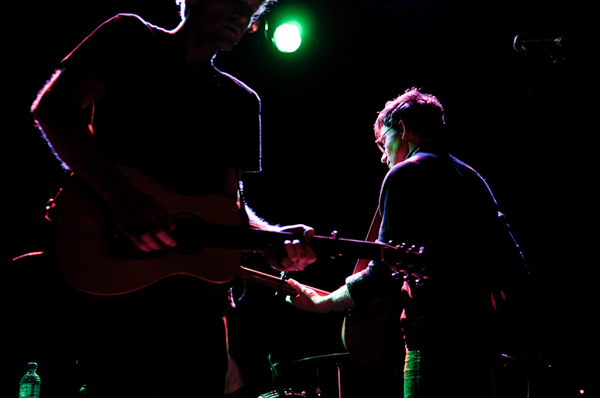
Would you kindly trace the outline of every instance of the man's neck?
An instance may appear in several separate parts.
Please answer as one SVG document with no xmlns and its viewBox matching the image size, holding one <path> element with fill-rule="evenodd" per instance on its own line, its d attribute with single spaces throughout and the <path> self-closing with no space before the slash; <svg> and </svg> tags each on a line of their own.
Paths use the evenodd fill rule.
<svg viewBox="0 0 600 398">
<path fill-rule="evenodd" d="M 426 140 L 420 139 L 422 138 L 412 132 L 408 140 L 408 152 L 409 154 L 413 152 L 415 148 L 419 146 L 422 143 L 430 140 Z"/>
<path fill-rule="evenodd" d="M 172 31 L 173 36 L 180 42 L 183 50 L 183 60 L 187 65 L 203 74 L 213 74 L 214 72 L 212 61 L 218 50 L 199 39 L 195 34 L 193 30 L 193 21 L 188 20 L 193 17 L 188 16 L 177 28 Z"/>
</svg>

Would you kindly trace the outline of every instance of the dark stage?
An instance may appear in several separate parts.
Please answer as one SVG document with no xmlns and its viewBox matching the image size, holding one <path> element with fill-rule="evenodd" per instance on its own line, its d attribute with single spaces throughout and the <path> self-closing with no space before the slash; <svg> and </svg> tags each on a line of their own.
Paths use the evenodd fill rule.
<svg viewBox="0 0 600 398">
<path fill-rule="evenodd" d="M 245 189 L 249 204 L 262 218 L 281 225 L 303 223 L 314 227 L 319 235 L 328 235 L 335 229 L 341 238 L 364 239 L 377 204 L 380 184 L 387 170 L 374 143 L 372 125 L 383 104 L 414 85 L 437 96 L 445 106 L 451 152 L 480 172 L 490 185 L 522 249 L 534 279 L 527 318 L 517 328 L 519 338 L 507 348 L 505 366 L 529 381 L 530 397 L 568 398 L 599 393 L 592 370 L 598 367 L 591 321 L 594 314 L 592 238 L 596 233 L 592 197 L 598 167 L 591 153 L 597 139 L 590 109 L 597 104 L 588 35 L 591 5 L 556 1 L 458 2 L 431 0 L 280 0 L 263 19 L 275 18 L 278 13 L 297 7 L 309 22 L 306 40 L 295 54 L 278 53 L 267 38 L 264 29 L 245 37 L 232 52 L 219 54 L 214 65 L 241 79 L 261 95 L 263 109 L 263 173 L 245 177 Z M 61 184 L 65 176 L 34 126 L 29 107 L 59 61 L 100 23 L 119 12 L 136 13 L 155 24 L 172 29 L 178 18 L 174 0 L 36 1 L 14 3 L 4 15 L 10 26 L 7 80 L 9 89 L 4 108 L 8 141 L 2 148 L 10 160 L 5 165 L 8 231 L 3 257 L 7 260 L 25 252 L 40 250 L 44 234 L 44 205 Z M 365 384 L 356 382 L 362 376 L 377 372 L 344 356 L 297 362 L 306 358 L 345 352 L 339 336 L 343 314 L 320 315 L 301 313 L 265 288 L 236 285 L 233 293 L 243 298 L 229 314 L 231 355 L 238 361 L 251 398 L 271 390 L 269 355 L 295 377 L 306 372 L 307 377 L 295 385 L 315 398 L 314 371 L 317 363 L 325 363 L 321 374 L 325 384 L 335 381 L 335 362 L 341 357 L 345 396 L 386 396 L 387 383 L 393 383 L 397 375 L 380 373 Z M 307 285 L 334 291 L 354 269 L 353 259 L 323 259 L 293 277 Z M 16 355 L 3 355 L 2 397 L 16 396 L 16 389 L 27 362 L 39 359 L 19 356 L 19 348 L 12 347 Z M 526 54 L 513 49 L 514 36 L 525 33 L 531 38 L 564 38 L 562 48 L 552 44 L 534 47 Z M 36 325 L 34 310 L 26 310 L 27 321 L 4 326 L 17 334 L 21 328 L 38 328 L 41 336 L 50 325 Z M 39 371 L 43 385 L 54 375 L 40 358 Z M 269 272 L 258 258 L 245 265 Z M 526 388 L 520 383 L 513 397 L 526 397 Z M 5 288 L 9 295 L 3 304 L 19 305 Z M 335 395 L 323 385 L 324 398 Z M 11 281 L 3 278 L 3 286 L 11 287 Z M 220 150 L 227 156 L 226 142 Z M 15 267 L 9 260 L 3 267 Z"/>
</svg>

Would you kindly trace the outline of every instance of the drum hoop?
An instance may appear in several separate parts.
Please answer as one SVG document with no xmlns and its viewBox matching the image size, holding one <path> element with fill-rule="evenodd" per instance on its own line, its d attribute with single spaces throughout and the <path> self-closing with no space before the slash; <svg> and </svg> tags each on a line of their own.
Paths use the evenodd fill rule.
<svg viewBox="0 0 600 398">
<path fill-rule="evenodd" d="M 294 397 L 298 397 L 311 398 L 307 396 L 305 392 L 300 393 L 296 393 L 291 390 L 293 389 L 287 389 L 282 391 L 285 397 L 289 397 L 290 396 Z M 274 390 L 261 395 L 257 398 L 283 398 L 279 395 L 280 391 L 278 390 Z"/>
</svg>

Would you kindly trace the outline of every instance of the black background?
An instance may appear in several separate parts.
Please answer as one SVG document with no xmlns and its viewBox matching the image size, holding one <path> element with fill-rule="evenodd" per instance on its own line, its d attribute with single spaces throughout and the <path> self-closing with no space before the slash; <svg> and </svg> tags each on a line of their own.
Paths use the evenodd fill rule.
<svg viewBox="0 0 600 398">
<path fill-rule="evenodd" d="M 279 14 L 293 8 L 310 21 L 302 48 L 294 54 L 280 54 L 273 48 L 262 25 L 258 32 L 246 36 L 233 51 L 219 55 L 214 64 L 241 79 L 258 92 L 263 102 L 263 173 L 245 178 L 247 200 L 260 216 L 276 224 L 311 224 L 321 236 L 337 230 L 341 238 L 364 239 L 377 203 L 379 186 L 386 171 L 373 140 L 372 125 L 383 104 L 413 85 L 438 96 L 445 106 L 451 152 L 478 170 L 487 179 L 523 250 L 536 283 L 531 293 L 534 303 L 527 323 L 522 326 L 523 341 L 510 353 L 530 366 L 532 395 L 574 397 L 581 387 L 593 391 L 591 369 L 597 357 L 593 349 L 592 316 L 597 312 L 591 302 L 595 260 L 592 255 L 596 226 L 592 204 L 597 169 L 592 151 L 597 132 L 591 107 L 597 102 L 592 87 L 595 79 L 587 17 L 593 10 L 576 2 L 508 1 L 499 3 L 428 0 L 281 0 L 263 19 L 274 23 Z M 119 12 L 135 12 L 151 22 L 170 29 L 177 24 L 177 9 L 170 0 L 50 1 L 19 2 L 19 9 L 5 9 L 8 29 L 4 62 L 8 66 L 4 121 L 8 121 L 4 197 L 8 198 L 5 249 L 7 259 L 38 248 L 42 239 L 44 203 L 60 187 L 64 174 L 44 143 L 29 113 L 29 106 L 59 61 L 100 23 Z M 254 396 L 270 390 L 267 354 L 283 362 L 344 351 L 339 338 L 342 314 L 318 315 L 300 313 L 265 290 L 249 286 L 235 311 L 229 312 L 231 348 Z M 353 260 L 324 260 L 294 278 L 327 291 L 337 288 L 354 267 Z M 512 48 L 514 36 L 526 32 L 537 38 L 565 37 L 565 47 L 550 45 L 522 54 Z M 24 372 L 24 363 L 13 363 L 19 374 Z M 259 260 L 248 265 L 266 269 Z M 227 157 L 226 140 L 219 149 Z"/>
</svg>

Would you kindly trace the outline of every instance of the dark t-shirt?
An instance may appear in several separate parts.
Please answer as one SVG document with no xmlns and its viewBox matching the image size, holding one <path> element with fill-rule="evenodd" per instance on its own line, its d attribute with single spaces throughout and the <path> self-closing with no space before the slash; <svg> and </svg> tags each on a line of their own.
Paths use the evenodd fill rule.
<svg viewBox="0 0 600 398">
<path fill-rule="evenodd" d="M 461 348 L 477 347 L 478 353 L 484 354 L 484 347 L 493 348 L 492 322 L 493 312 L 490 293 L 511 277 L 520 276 L 527 272 L 519 250 L 507 229 L 494 197 L 485 181 L 475 170 L 449 154 L 443 145 L 435 142 L 426 142 L 413 150 L 408 159 L 392 168 L 386 176 L 381 192 L 382 223 L 378 240 L 385 242 L 406 243 L 425 247 L 426 273 L 431 277 L 420 284 L 410 281 L 408 290 L 402 279 L 393 279 L 388 265 L 374 262 L 364 271 L 349 278 L 347 282 L 350 294 L 358 307 L 403 289 L 403 308 L 402 325 L 408 349 L 432 349 L 442 357 Z"/>
<path fill-rule="evenodd" d="M 89 36 L 63 61 L 62 66 L 80 68 L 100 79 L 106 86 L 106 92 L 93 106 L 93 126 L 96 137 L 113 161 L 134 167 L 149 174 L 164 184 L 179 191 L 201 193 L 218 190 L 220 174 L 218 170 L 227 167 L 238 168 L 248 172 L 258 172 L 261 168 L 260 100 L 255 92 L 235 78 L 215 69 L 214 78 L 210 81 L 200 77 L 184 63 L 183 39 L 148 23 L 134 15 L 121 14 L 105 22 Z"/>
</svg>

